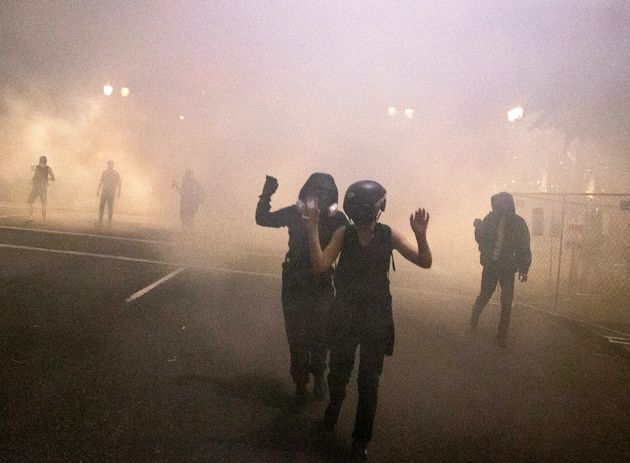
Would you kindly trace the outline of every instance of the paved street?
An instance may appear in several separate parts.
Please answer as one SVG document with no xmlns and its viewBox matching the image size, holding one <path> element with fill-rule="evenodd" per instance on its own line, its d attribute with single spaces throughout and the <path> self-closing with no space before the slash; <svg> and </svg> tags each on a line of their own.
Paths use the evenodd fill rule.
<svg viewBox="0 0 630 463">
<path fill-rule="evenodd" d="M 350 442 L 356 397 L 356 376 L 352 379 L 335 442 L 317 443 L 311 427 L 321 417 L 325 403 L 312 401 L 301 407 L 292 406 L 292 386 L 288 373 L 288 355 L 280 306 L 279 258 L 246 256 L 230 250 L 203 250 L 210 258 L 199 259 L 201 252 L 175 253 L 173 234 L 132 225 L 109 231 L 109 238 L 86 226 L 64 226 L 52 220 L 43 233 L 41 225 L 25 225 L 21 218 L 2 218 L 0 232 L 0 357 L 1 429 L 0 458 L 4 461 L 296 461 L 345 461 Z M 378 462 L 445 461 L 630 461 L 630 362 L 617 350 L 567 323 L 523 306 L 515 306 L 509 349 L 500 349 L 493 343 L 499 306 L 489 304 L 477 333 L 469 333 L 467 325 L 471 294 L 454 291 L 447 274 L 418 271 L 415 287 L 393 275 L 396 342 L 394 357 L 386 358 L 370 460 Z M 169 278 L 140 295 L 141 291 L 170 274 Z"/>
</svg>

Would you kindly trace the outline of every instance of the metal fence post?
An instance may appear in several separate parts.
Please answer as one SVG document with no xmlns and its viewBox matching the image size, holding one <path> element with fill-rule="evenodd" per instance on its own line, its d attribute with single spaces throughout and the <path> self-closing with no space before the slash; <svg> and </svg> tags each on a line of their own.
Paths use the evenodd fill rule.
<svg viewBox="0 0 630 463">
<path fill-rule="evenodd" d="M 562 198 L 561 226 L 560 245 L 558 263 L 557 279 L 556 283 L 555 298 L 554 311 L 557 312 L 558 310 L 559 297 L 559 293 L 561 274 L 562 264 L 563 246 L 565 223 L 565 213 L 566 199 L 567 195 L 563 193 Z"/>
</svg>

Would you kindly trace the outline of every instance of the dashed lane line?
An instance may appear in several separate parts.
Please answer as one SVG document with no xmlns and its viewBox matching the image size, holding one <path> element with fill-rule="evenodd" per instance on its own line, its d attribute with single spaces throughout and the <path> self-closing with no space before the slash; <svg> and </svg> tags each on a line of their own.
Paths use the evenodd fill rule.
<svg viewBox="0 0 630 463">
<path fill-rule="evenodd" d="M 126 299 L 126 302 L 129 303 L 145 295 L 163 283 L 171 279 L 184 270 L 185 270 L 185 267 L 181 267 L 161 278 L 153 283 L 140 290 L 136 292 Z"/>
</svg>

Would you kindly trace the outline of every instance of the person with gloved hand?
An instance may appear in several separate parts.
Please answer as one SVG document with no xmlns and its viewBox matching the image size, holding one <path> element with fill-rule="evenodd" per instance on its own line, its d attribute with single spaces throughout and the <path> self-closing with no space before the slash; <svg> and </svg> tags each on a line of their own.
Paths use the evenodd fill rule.
<svg viewBox="0 0 630 463">
<path fill-rule="evenodd" d="M 319 274 L 314 274 L 309 253 L 309 240 L 306 228 L 302 222 L 302 217 L 306 204 L 315 204 L 323 211 L 319 231 L 319 238 L 322 246 L 326 246 L 337 229 L 348 224 L 345 214 L 337 210 L 338 192 L 333 176 L 325 173 L 313 173 L 300 190 L 296 204 L 271 212 L 271 198 L 278 188 L 278 180 L 267 175 L 256 209 L 256 223 L 261 226 L 276 228 L 287 227 L 289 238 L 288 249 L 282 267 L 282 305 L 290 356 L 290 374 L 296 387 L 296 402 L 304 402 L 307 397 L 307 388 L 312 374 L 314 378 L 313 395 L 320 401 L 326 396 L 325 372 L 327 367 L 326 360 L 328 350 L 327 339 L 328 320 L 334 296 L 332 265 Z"/>
</svg>

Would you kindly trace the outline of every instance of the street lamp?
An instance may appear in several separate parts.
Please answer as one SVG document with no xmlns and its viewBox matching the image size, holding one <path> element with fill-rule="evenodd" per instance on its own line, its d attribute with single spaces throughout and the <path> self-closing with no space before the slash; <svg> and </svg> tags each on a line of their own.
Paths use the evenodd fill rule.
<svg viewBox="0 0 630 463">
<path fill-rule="evenodd" d="M 391 117 L 395 117 L 397 112 L 396 108 L 392 106 L 391 106 L 387 108 L 388 112 L 388 115 Z"/>
<path fill-rule="evenodd" d="M 122 87 L 120 91 L 120 93 L 122 97 L 126 97 L 129 96 L 130 92 L 129 88 L 127 87 Z"/>
<path fill-rule="evenodd" d="M 113 87 L 109 84 L 107 84 L 103 86 L 103 92 L 105 96 L 111 96 L 113 92 Z"/>
<path fill-rule="evenodd" d="M 406 117 L 410 119 L 413 118 L 414 112 L 414 111 L 415 110 L 407 108 L 409 109 L 405 109 L 404 113 Z"/>
<path fill-rule="evenodd" d="M 523 118 L 524 112 L 523 108 L 521 106 L 517 106 L 507 112 L 507 116 L 509 121 L 512 122 Z"/>
</svg>

